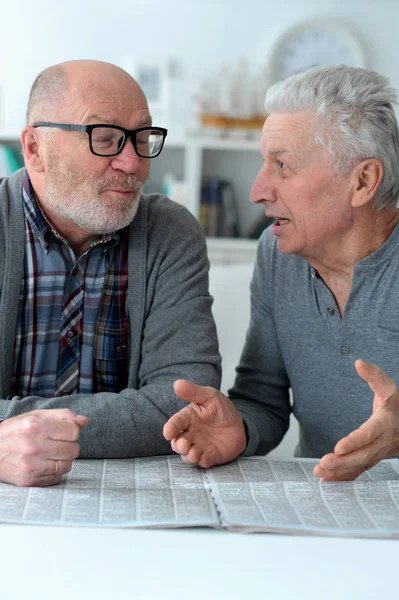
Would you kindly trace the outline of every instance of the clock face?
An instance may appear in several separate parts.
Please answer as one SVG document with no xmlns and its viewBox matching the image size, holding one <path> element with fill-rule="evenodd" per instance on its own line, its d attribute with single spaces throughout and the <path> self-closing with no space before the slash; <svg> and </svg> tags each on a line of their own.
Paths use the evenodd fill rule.
<svg viewBox="0 0 399 600">
<path fill-rule="evenodd" d="M 364 66 L 364 54 L 360 44 L 353 34 L 341 25 L 322 21 L 313 21 L 300 24 L 290 29 L 278 38 L 273 46 L 269 61 L 272 83 L 314 67 L 326 64 L 345 64 L 351 66 Z"/>
</svg>

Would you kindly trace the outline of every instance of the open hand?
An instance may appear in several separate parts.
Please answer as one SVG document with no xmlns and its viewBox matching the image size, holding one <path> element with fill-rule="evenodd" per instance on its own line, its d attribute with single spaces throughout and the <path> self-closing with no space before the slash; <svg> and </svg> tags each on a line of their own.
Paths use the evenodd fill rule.
<svg viewBox="0 0 399 600">
<path fill-rule="evenodd" d="M 74 413 L 68 409 L 48 409 L 31 411 L 3 421 L 0 425 L 0 481 L 20 486 L 46 486 L 58 483 L 64 474 L 70 471 L 73 459 L 78 457 L 80 449 L 77 441 L 82 427 L 87 426 L 88 418 Z"/>
<path fill-rule="evenodd" d="M 163 432 L 166 439 L 171 441 L 172 450 L 181 455 L 183 461 L 187 463 L 195 463 L 204 468 L 231 461 L 244 451 L 246 444 L 246 436 L 242 418 L 232 402 L 223 394 L 214 388 L 199 386 L 185 380 L 177 380 L 174 384 L 175 393 L 181 398 L 191 403 L 170 418 L 164 427 Z"/>
<path fill-rule="evenodd" d="M 372 416 L 360 427 L 338 442 L 335 447 L 333 453 L 325 455 L 314 469 L 314 475 L 320 477 L 322 481 L 339 480 L 353 480 L 366 470 L 377 464 L 382 459 L 399 454 L 399 393 L 395 382 L 384 373 L 378 366 L 369 364 L 361 360 L 356 360 L 355 367 L 359 376 L 367 382 L 374 393 L 373 408 Z"/>
</svg>

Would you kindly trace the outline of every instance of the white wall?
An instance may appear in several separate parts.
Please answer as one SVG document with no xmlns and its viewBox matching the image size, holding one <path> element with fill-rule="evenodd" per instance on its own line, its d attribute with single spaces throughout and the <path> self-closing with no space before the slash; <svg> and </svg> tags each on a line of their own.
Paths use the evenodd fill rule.
<svg viewBox="0 0 399 600">
<path fill-rule="evenodd" d="M 176 59 L 181 65 L 184 84 L 180 94 L 179 113 L 183 122 L 191 116 L 190 90 L 198 79 L 217 72 L 222 63 L 234 61 L 244 53 L 259 64 L 267 53 L 269 41 L 276 32 L 300 19 L 329 15 L 341 18 L 361 36 L 368 51 L 370 67 L 390 77 L 393 84 L 399 88 L 399 43 L 398 39 L 399 5 L 398 0 L 279 0 L 177 0 L 119 0 L 113 3 L 108 0 L 69 0 L 59 3 L 54 0 L 13 0 L 2 3 L 0 14 L 0 128 L 19 128 L 23 123 L 28 90 L 36 74 L 45 67 L 60 61 L 75 58 L 94 58 L 122 64 L 130 57 L 135 60 L 152 61 L 168 58 Z"/>
</svg>

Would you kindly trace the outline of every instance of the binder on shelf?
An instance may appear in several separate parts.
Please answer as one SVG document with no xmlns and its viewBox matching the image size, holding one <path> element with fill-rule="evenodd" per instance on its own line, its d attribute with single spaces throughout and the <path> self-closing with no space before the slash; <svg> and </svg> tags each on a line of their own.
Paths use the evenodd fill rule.
<svg viewBox="0 0 399 600">
<path fill-rule="evenodd" d="M 209 237 L 238 237 L 238 216 L 234 192 L 230 182 L 214 177 L 209 177 L 203 180 L 201 190 L 200 223 L 205 233 Z"/>
</svg>

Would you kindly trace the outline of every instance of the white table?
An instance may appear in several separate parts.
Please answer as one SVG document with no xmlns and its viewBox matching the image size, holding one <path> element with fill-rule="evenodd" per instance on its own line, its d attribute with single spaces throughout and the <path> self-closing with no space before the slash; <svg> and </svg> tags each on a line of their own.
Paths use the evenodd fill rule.
<svg viewBox="0 0 399 600">
<path fill-rule="evenodd" d="M 381 540 L 283 536 L 262 534 L 236 534 L 208 529 L 150 530 L 48 527 L 0 524 L 0 600 L 145 600 L 149 599 L 168 600 L 258 599 L 273 600 L 377 600 L 397 599 L 399 595 L 399 540 Z"/>
</svg>

